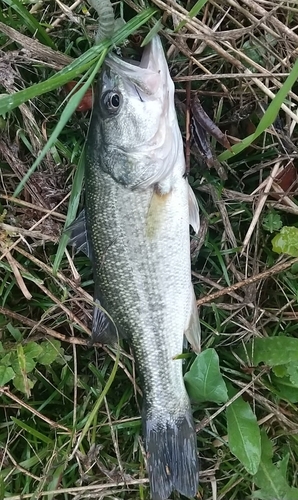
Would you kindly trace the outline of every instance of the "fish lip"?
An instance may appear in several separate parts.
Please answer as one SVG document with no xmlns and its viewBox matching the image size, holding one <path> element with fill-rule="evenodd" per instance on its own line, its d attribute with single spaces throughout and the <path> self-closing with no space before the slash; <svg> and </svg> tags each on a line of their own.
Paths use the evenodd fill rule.
<svg viewBox="0 0 298 500">
<path fill-rule="evenodd" d="M 163 50 L 160 38 L 157 34 L 152 39 L 144 48 L 140 61 L 131 61 L 120 58 L 119 56 L 111 52 L 107 57 L 105 63 L 112 67 L 116 64 L 118 69 L 121 68 L 129 70 L 130 69 L 142 69 L 146 70 L 151 69 L 150 66 L 156 65 L 158 58 L 159 60 L 158 54 L 163 51 Z"/>
<path fill-rule="evenodd" d="M 124 60 L 115 54 L 112 53 L 107 56 L 105 63 L 114 73 L 120 75 L 124 80 L 129 80 L 143 92 L 149 96 L 155 94 L 163 81 L 167 74 L 168 70 L 161 41 L 159 36 L 155 35 L 149 43 L 145 47 L 141 59 L 139 63 Z"/>
</svg>

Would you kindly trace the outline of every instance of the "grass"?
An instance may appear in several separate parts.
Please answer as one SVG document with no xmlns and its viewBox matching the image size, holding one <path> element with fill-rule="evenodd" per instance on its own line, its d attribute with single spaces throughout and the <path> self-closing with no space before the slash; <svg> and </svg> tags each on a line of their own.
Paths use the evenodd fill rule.
<svg viewBox="0 0 298 500">
<path fill-rule="evenodd" d="M 93 285 L 89 260 L 80 254 L 74 257 L 61 236 L 65 223 L 71 221 L 82 202 L 81 191 L 83 180 L 82 155 L 90 114 L 75 111 L 80 95 L 67 96 L 62 85 L 75 78 L 83 84 L 82 95 L 95 77 L 105 55 L 113 43 L 120 44 L 135 31 L 143 37 L 160 26 L 170 70 L 176 84 L 177 110 L 183 136 L 187 138 L 185 124 L 191 95 L 197 95 L 207 113 L 227 135 L 233 148 L 229 152 L 211 138 L 212 152 L 221 161 L 228 178 L 224 180 L 218 168 L 208 168 L 193 142 L 190 146 L 190 180 L 201 208 L 202 226 L 200 234 L 192 239 L 193 278 L 202 324 L 202 350 L 221 374 L 217 381 L 226 396 L 216 402 L 212 398 L 214 378 L 203 371 L 203 359 L 189 352 L 184 367 L 194 378 L 204 373 L 205 400 L 194 400 L 194 415 L 198 430 L 198 446 L 202 470 L 198 497 L 205 500 L 284 499 L 297 498 L 298 420 L 297 347 L 289 342 L 297 339 L 297 258 L 290 248 L 298 244 L 296 240 L 283 244 L 283 251 L 294 257 L 276 253 L 271 242 L 283 227 L 297 227 L 297 40 L 296 28 L 298 12 L 295 2 L 255 2 L 251 0 L 214 0 L 191 2 L 126 0 L 114 6 L 118 15 L 122 9 L 127 23 L 112 40 L 93 46 L 93 34 L 97 27 L 92 11 L 85 2 L 36 2 L 5 0 L 0 8 L 1 72 L 0 125 L 0 161 L 1 175 L 0 202 L 0 497 L 12 500 L 31 498 L 68 499 L 149 499 L 149 491 L 141 436 L 140 393 L 133 355 L 128 346 L 91 348 L 88 343 Z M 241 412 L 247 413 L 249 424 L 261 430 L 261 457 L 249 464 L 249 451 L 238 444 L 245 435 Z M 229 428 L 232 420 L 239 437 Z"/>
</svg>

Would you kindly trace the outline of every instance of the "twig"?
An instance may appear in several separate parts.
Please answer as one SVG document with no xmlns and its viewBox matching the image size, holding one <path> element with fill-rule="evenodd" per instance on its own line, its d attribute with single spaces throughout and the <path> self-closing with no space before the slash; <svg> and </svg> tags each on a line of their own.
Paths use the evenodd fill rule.
<svg viewBox="0 0 298 500">
<path fill-rule="evenodd" d="M 19 405 L 27 410 L 39 418 L 48 423 L 51 427 L 65 431 L 70 434 L 72 433 L 72 430 L 71 430 L 64 426 L 56 422 L 55 422 L 42 414 L 19 398 L 12 393 L 10 392 L 9 387 L 0 387 L 0 393 L 7 396 L 9 398 L 19 404 Z"/>
<path fill-rule="evenodd" d="M 263 272 L 253 276 L 235 284 L 225 288 L 217 292 L 215 292 L 202 298 L 197 300 L 197 306 L 199 306 L 212 302 L 217 299 L 238 289 L 252 284 L 257 282 L 263 279 L 266 279 L 285 270 L 289 268 L 294 264 L 298 262 L 298 258 L 295 258 L 277 265 Z"/>
<path fill-rule="evenodd" d="M 274 180 L 280 167 L 281 162 L 279 161 L 274 166 L 270 175 L 267 179 L 266 186 L 260 198 L 255 212 L 251 223 L 244 239 L 241 254 L 242 255 L 245 249 L 249 242 L 253 232 L 259 219 L 261 213 L 263 209 L 272 186 Z"/>
<path fill-rule="evenodd" d="M 18 268 L 19 267 L 19 263 L 14 259 L 9 251 L 6 253 L 6 257 L 8 262 L 15 277 L 17 283 L 24 296 L 27 300 L 31 300 L 32 299 L 32 295 L 31 294 L 28 290 L 25 284 L 22 276 Z M 5 247 L 0 241 L 0 244 L 1 248 L 5 248 Z"/>
<path fill-rule="evenodd" d="M 54 490 L 46 491 L 41 491 L 37 494 L 40 496 L 51 496 L 63 494 L 75 494 L 80 492 L 84 493 L 88 491 L 92 492 L 98 492 L 106 490 L 112 488 L 118 488 L 130 486 L 136 486 L 142 484 L 148 484 L 149 480 L 147 478 L 141 479 L 132 479 L 125 482 L 114 482 L 102 484 L 92 485 L 85 485 L 80 487 L 62 488 Z M 5 497 L 5 500 L 18 500 L 31 499 L 34 495 L 34 493 L 28 493 L 30 494 L 25 494 L 7 497 Z"/>
</svg>

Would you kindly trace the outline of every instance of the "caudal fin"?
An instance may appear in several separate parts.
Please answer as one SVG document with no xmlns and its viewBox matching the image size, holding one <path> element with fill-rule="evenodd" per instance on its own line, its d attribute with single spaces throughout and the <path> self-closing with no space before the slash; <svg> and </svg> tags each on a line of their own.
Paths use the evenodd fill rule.
<svg viewBox="0 0 298 500">
<path fill-rule="evenodd" d="M 164 422 L 160 418 L 152 419 L 144 418 L 144 432 L 147 455 L 148 469 L 152 500 L 167 500 L 173 490 L 175 490 L 187 497 L 193 497 L 197 494 L 199 476 L 198 469 L 197 446 L 195 428 L 190 411 L 183 416 L 179 416 L 177 419 L 170 417 Z"/>
</svg>

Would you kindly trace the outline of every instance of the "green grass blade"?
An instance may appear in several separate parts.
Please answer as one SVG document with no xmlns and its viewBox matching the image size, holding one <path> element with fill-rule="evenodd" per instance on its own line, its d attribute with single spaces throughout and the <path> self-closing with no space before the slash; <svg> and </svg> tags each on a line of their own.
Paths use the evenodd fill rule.
<svg viewBox="0 0 298 500">
<path fill-rule="evenodd" d="M 47 444 L 52 444 L 52 440 L 48 437 L 38 431 L 27 424 L 14 417 L 11 417 L 11 418 L 15 424 L 26 431 L 33 436 Z"/>
<path fill-rule="evenodd" d="M 85 53 L 69 65 L 58 72 L 46 81 L 39 83 L 10 95 L 2 95 L 0 98 L 0 115 L 7 113 L 27 101 L 45 93 L 52 91 L 59 87 L 63 86 L 64 84 L 82 74 L 92 66 L 101 55 L 103 51 L 121 43 L 137 29 L 145 23 L 156 13 L 155 9 L 149 8 L 136 16 L 123 26 L 114 36 L 111 40 L 106 40 L 91 48 Z"/>
<path fill-rule="evenodd" d="M 36 160 L 27 172 L 17 187 L 14 193 L 14 197 L 17 197 L 32 174 L 40 164 L 42 160 L 51 148 L 55 142 L 58 136 L 63 129 L 66 124 L 73 113 L 76 109 L 81 100 L 97 74 L 99 69 L 103 62 L 106 55 L 106 51 L 102 53 L 101 57 L 97 63 L 91 74 L 85 83 L 70 99 L 62 113 L 60 119 L 51 136 L 44 147 L 40 154 Z"/>
<path fill-rule="evenodd" d="M 62 86 L 69 81 L 74 79 L 90 68 L 95 62 L 98 57 L 109 44 L 106 42 L 90 49 L 72 63 L 47 80 L 31 86 L 30 87 L 10 95 L 2 95 L 0 98 L 0 115 L 12 110 L 27 101 L 33 98 L 56 89 L 57 88 Z"/>
<path fill-rule="evenodd" d="M 217 157 L 219 161 L 225 161 L 244 150 L 255 140 L 269 127 L 273 124 L 288 93 L 298 78 L 298 61 L 296 61 L 289 75 L 280 89 L 268 107 L 257 127 L 255 132 L 249 136 L 245 138 L 242 142 L 232 146 L 231 151 L 225 151 Z"/>
<path fill-rule="evenodd" d="M 15 10 L 20 17 L 23 21 L 23 22 L 31 32 L 33 34 L 35 34 L 39 41 L 52 48 L 52 49 L 56 49 L 56 46 L 50 37 L 45 30 L 30 12 L 17 0 L 3 0 L 8 6 Z"/>
<path fill-rule="evenodd" d="M 196 3 L 189 12 L 188 16 L 191 19 L 197 15 L 207 2 L 207 0 L 198 0 Z M 181 21 L 175 30 L 176 33 L 178 31 L 187 24 L 187 21 L 183 20 L 185 21 Z"/>
<path fill-rule="evenodd" d="M 65 227 L 69 226 L 76 216 L 77 210 L 79 205 L 80 197 L 84 175 L 84 148 L 80 157 L 80 158 L 75 174 L 69 203 L 67 215 L 65 223 Z M 60 266 L 61 261 L 66 247 L 69 239 L 69 234 L 63 233 L 60 239 L 58 249 L 55 258 L 53 266 L 53 273 L 56 274 Z"/>
<path fill-rule="evenodd" d="M 162 19 L 158 19 L 160 20 L 156 21 L 153 27 L 148 33 L 145 37 L 141 45 L 141 47 L 143 47 L 147 45 L 157 33 L 163 28 Z"/>
<path fill-rule="evenodd" d="M 113 368 L 111 373 L 104 388 L 92 410 L 81 433 L 78 441 L 75 448 L 76 450 L 86 435 L 90 427 L 100 408 L 103 403 L 106 396 L 113 382 L 116 375 L 117 370 L 120 357 L 120 347 L 118 343 L 118 348 Z"/>
</svg>

